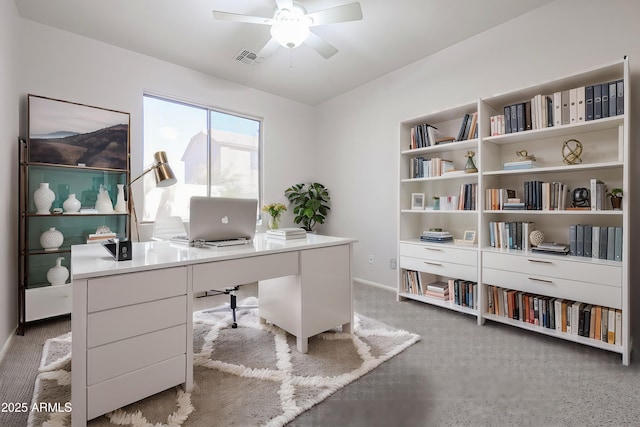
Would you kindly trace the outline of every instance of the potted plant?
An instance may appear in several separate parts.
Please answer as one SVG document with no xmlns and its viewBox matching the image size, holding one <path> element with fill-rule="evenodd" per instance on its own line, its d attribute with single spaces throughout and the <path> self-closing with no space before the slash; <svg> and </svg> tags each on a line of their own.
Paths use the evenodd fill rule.
<svg viewBox="0 0 640 427">
<path fill-rule="evenodd" d="M 316 224 L 323 224 L 330 209 L 329 203 L 330 199 L 329 193 L 325 186 L 319 183 L 314 182 L 307 184 L 296 184 L 290 187 L 285 190 L 285 195 L 289 202 L 293 205 L 294 221 L 297 224 L 301 224 L 306 231 L 312 231 Z"/>
<path fill-rule="evenodd" d="M 262 207 L 262 211 L 269 213 L 271 217 L 268 224 L 268 229 L 278 229 L 279 227 L 280 217 L 282 212 L 286 211 L 286 206 L 280 203 L 272 203 L 266 205 Z"/>
<path fill-rule="evenodd" d="M 623 191 L 621 188 L 614 188 L 606 195 L 610 197 L 611 201 L 612 208 L 615 210 L 620 210 L 622 201 Z"/>
</svg>

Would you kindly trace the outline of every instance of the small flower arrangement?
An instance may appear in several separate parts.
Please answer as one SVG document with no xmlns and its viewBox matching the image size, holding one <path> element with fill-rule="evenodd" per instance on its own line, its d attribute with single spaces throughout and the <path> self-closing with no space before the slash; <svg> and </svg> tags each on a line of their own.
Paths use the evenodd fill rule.
<svg viewBox="0 0 640 427">
<path fill-rule="evenodd" d="M 279 224 L 280 216 L 283 212 L 287 210 L 285 205 L 278 203 L 273 203 L 262 206 L 262 211 L 267 212 L 271 217 L 268 227 L 270 229 L 275 229 L 279 228 Z"/>
</svg>

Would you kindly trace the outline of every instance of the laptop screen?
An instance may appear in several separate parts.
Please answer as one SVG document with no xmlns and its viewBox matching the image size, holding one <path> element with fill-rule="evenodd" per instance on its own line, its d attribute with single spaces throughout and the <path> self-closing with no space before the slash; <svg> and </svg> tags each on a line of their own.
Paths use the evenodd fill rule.
<svg viewBox="0 0 640 427">
<path fill-rule="evenodd" d="M 189 240 L 201 239 L 207 241 L 216 241 L 234 239 L 242 239 L 253 240 L 256 230 L 257 208 L 257 199 L 251 199 L 193 196 L 190 201 Z"/>
</svg>

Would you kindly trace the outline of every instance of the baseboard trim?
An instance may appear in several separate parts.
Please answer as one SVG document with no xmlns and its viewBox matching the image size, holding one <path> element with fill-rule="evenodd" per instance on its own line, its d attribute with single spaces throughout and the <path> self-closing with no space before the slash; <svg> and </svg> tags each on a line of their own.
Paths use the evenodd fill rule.
<svg viewBox="0 0 640 427">
<path fill-rule="evenodd" d="M 3 361 L 4 357 L 8 350 L 13 339 L 16 334 L 17 329 L 13 329 L 12 331 L 6 340 L 4 344 L 0 350 L 0 363 Z"/>
<path fill-rule="evenodd" d="M 395 288 L 388 286 L 382 284 L 377 282 L 371 281 L 364 279 L 355 277 L 353 280 L 355 282 L 366 285 L 393 292 L 395 292 Z"/>
</svg>

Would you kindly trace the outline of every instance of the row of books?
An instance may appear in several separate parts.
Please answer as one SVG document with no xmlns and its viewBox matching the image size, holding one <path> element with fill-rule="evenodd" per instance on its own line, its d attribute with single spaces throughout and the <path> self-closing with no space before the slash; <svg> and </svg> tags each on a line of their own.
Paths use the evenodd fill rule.
<svg viewBox="0 0 640 427">
<path fill-rule="evenodd" d="M 425 123 L 417 125 L 411 128 L 409 149 L 418 149 L 454 141 L 455 139 L 446 135 L 435 127 Z"/>
<path fill-rule="evenodd" d="M 422 178 L 440 176 L 448 172 L 454 171 L 455 169 L 453 161 L 439 158 L 438 157 L 432 158 L 425 158 L 421 156 L 418 156 L 411 159 L 410 166 L 410 178 Z"/>
<path fill-rule="evenodd" d="M 622 310 L 563 299 L 539 295 L 490 285 L 487 285 L 487 313 L 502 316 L 565 333 L 573 334 L 616 345 L 622 345 Z"/>
<path fill-rule="evenodd" d="M 535 227 L 533 222 L 521 221 L 512 221 L 508 222 L 500 221 L 490 221 L 488 225 L 489 229 L 489 239 L 491 247 L 506 249 L 513 249 L 529 251 L 531 248 L 530 242 L 528 237 Z"/>
<path fill-rule="evenodd" d="M 615 81 L 580 87 L 554 93 L 550 95 L 537 95 L 527 101 L 509 105 L 504 107 L 504 114 L 491 116 L 491 136 L 520 132 L 528 130 L 579 123 L 624 114 L 624 87 L 623 80 Z"/>
<path fill-rule="evenodd" d="M 516 197 L 516 191 L 512 189 L 500 188 L 487 188 L 485 191 L 485 201 L 484 205 L 486 210 L 564 210 L 568 208 L 567 201 L 569 190 L 568 185 L 558 182 L 526 181 L 523 185 L 523 198 L 521 199 Z"/>
<path fill-rule="evenodd" d="M 425 231 L 419 236 L 421 241 L 429 242 L 442 243 L 449 242 L 453 241 L 453 237 L 451 233 L 447 231 L 436 231 L 431 230 Z"/>
<path fill-rule="evenodd" d="M 434 277 L 427 273 L 420 272 L 413 270 L 405 270 L 402 277 L 403 281 L 403 291 L 410 294 L 423 296 L 427 296 L 444 301 L 449 301 L 457 305 L 477 309 L 477 297 L 478 293 L 477 286 L 477 282 L 466 281 L 459 279 L 451 279 L 434 281 L 430 278 Z"/>
<path fill-rule="evenodd" d="M 464 115 L 460 126 L 456 141 L 462 141 L 477 138 L 478 126 L 477 120 L 478 116 L 477 112 L 472 113 Z"/>
<path fill-rule="evenodd" d="M 619 226 L 600 226 L 584 224 L 577 224 L 569 226 L 569 250 L 571 255 L 578 256 L 619 261 L 622 261 L 623 227 Z"/>
</svg>

